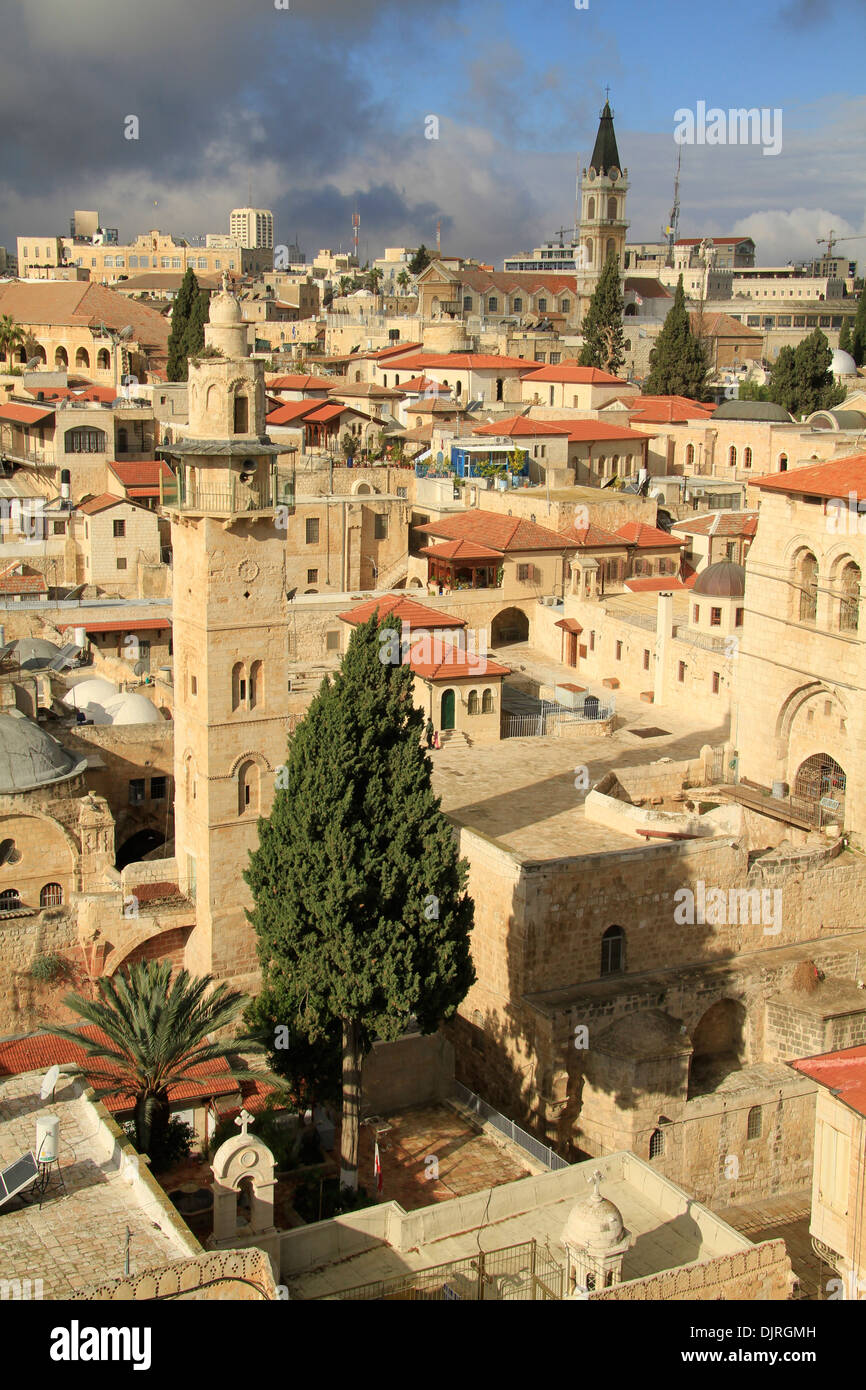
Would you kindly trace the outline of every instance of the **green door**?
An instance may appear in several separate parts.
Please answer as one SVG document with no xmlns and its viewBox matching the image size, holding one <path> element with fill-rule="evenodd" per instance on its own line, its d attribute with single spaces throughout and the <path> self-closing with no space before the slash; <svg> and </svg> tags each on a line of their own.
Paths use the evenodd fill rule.
<svg viewBox="0 0 866 1390">
<path fill-rule="evenodd" d="M 441 701 L 441 726 L 444 731 L 453 730 L 455 726 L 455 693 L 453 689 L 448 689 L 443 693 Z"/>
</svg>

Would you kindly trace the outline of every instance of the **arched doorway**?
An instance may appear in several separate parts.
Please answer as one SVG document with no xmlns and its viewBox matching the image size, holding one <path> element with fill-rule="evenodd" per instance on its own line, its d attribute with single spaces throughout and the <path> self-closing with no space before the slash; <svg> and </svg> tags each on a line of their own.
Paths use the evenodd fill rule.
<svg viewBox="0 0 866 1390">
<path fill-rule="evenodd" d="M 453 730 L 455 726 L 455 693 L 453 689 L 448 689 L 443 692 L 441 699 L 441 709 L 440 724 L 443 731 Z"/>
<path fill-rule="evenodd" d="M 491 645 L 494 646 L 526 641 L 529 639 L 529 621 L 526 615 L 520 609 L 512 607 L 501 611 L 493 620 L 491 627 Z"/>
<path fill-rule="evenodd" d="M 843 768 L 829 755 L 823 752 L 811 756 L 800 765 L 795 778 L 793 794 L 803 805 L 804 811 L 818 823 L 824 822 L 844 825 L 845 808 L 846 775 Z"/>
<path fill-rule="evenodd" d="M 705 1011 L 692 1035 L 693 1053 L 690 1066 L 688 1091 L 689 1097 L 714 1089 L 724 1077 L 742 1067 L 745 1055 L 745 1037 L 746 1009 L 740 1002 L 727 998 L 718 1001 Z"/>
<path fill-rule="evenodd" d="M 121 869 L 132 863 L 140 861 L 150 852 L 166 842 L 164 836 L 152 828 L 145 828 L 136 832 L 125 841 L 116 852 L 115 869 Z"/>
</svg>

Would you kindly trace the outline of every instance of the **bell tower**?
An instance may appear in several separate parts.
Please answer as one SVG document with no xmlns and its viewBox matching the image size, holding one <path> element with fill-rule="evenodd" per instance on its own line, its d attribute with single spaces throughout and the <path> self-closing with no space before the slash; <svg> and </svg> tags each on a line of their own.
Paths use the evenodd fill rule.
<svg viewBox="0 0 866 1390">
<path fill-rule="evenodd" d="M 286 520 L 294 505 L 294 470 L 277 462 L 285 450 L 266 436 L 263 363 L 251 359 L 240 304 L 225 288 L 212 299 L 204 354 L 188 363 L 189 423 L 164 449 L 176 471 L 175 481 L 163 491 L 163 506 L 172 526 L 175 721 L 176 856 L 180 886 L 196 901 L 196 925 L 186 945 L 185 965 L 196 974 L 211 973 L 248 990 L 257 984 L 255 937 L 243 911 L 251 902 L 241 874 L 257 841 L 257 817 L 271 809 L 276 771 L 286 760 L 289 613 L 285 577 Z"/>
<path fill-rule="evenodd" d="M 587 299 L 592 295 L 608 257 L 612 253 L 616 256 L 619 269 L 624 271 L 626 231 L 629 225 L 625 218 L 626 198 L 628 190 L 628 170 L 621 167 L 609 100 L 606 100 L 600 119 L 596 140 L 588 169 L 582 170 L 580 238 L 580 294 Z"/>
</svg>

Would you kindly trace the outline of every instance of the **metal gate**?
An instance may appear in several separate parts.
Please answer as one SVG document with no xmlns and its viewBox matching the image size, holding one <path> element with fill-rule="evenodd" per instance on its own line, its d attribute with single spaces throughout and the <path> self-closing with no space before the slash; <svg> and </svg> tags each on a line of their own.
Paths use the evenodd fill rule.
<svg viewBox="0 0 866 1390">
<path fill-rule="evenodd" d="M 843 827 L 845 815 L 846 774 L 841 766 L 829 755 L 821 753 L 808 758 L 798 769 L 791 798 L 792 805 L 802 815 L 817 826 L 836 823 Z"/>
</svg>

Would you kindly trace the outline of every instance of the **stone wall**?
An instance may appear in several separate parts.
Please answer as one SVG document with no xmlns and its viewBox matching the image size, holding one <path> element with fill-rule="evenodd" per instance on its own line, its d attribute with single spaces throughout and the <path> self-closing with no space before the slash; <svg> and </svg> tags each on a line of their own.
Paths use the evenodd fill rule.
<svg viewBox="0 0 866 1390">
<path fill-rule="evenodd" d="M 713 1259 L 665 1271 L 590 1293 L 587 1298 L 591 1301 L 705 1301 L 709 1300 L 784 1301 L 790 1298 L 793 1282 L 791 1263 L 783 1240 L 764 1241 L 746 1251 L 718 1256 Z"/>
<path fill-rule="evenodd" d="M 430 1035 L 409 1034 L 393 1042 L 376 1042 L 364 1060 L 362 1082 L 364 1111 L 379 1114 L 443 1100 L 450 1094 L 454 1077 L 454 1049 L 441 1031 Z"/>
</svg>

